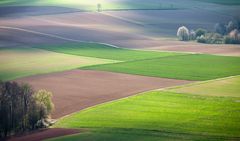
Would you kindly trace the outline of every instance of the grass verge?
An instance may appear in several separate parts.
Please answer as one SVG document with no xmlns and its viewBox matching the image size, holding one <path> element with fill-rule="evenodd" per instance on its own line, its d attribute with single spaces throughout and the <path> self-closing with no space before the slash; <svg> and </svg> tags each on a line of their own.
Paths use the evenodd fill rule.
<svg viewBox="0 0 240 141">
<path fill-rule="evenodd" d="M 207 80 L 236 75 L 240 75 L 240 57 L 232 57 L 218 56 L 210 55 L 197 54 L 193 55 L 189 55 L 171 56 L 159 58 L 133 61 L 118 63 L 92 66 L 80 68 L 81 69 L 97 70 L 124 73 L 132 74 L 149 76 L 158 77 L 172 78 L 176 79 L 193 80 Z"/>
<path fill-rule="evenodd" d="M 170 91 L 178 93 L 198 94 L 201 95 L 213 96 L 232 97 L 240 97 L 240 76 L 235 76 L 233 77 L 225 78 L 217 80 L 213 80 L 205 82 L 199 82 L 178 87 L 170 89 L 167 89 L 167 91 Z"/>
<path fill-rule="evenodd" d="M 36 46 L 36 48 L 38 48 L 56 52 L 61 53 L 83 56 L 92 57 L 98 58 L 115 60 L 124 61 L 129 61 L 146 59 L 153 58 L 157 58 L 162 57 L 179 55 L 183 55 L 183 53 L 164 52 L 148 51 L 133 50 L 120 48 L 117 48 L 106 45 L 94 43 L 79 43 L 77 44 L 65 44 L 61 45 L 41 46 Z"/>
</svg>

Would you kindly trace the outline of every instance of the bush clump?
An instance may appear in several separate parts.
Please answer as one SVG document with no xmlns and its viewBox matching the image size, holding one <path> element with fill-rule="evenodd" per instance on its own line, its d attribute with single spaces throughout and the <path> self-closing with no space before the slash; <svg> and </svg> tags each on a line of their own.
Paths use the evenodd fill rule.
<svg viewBox="0 0 240 141">
<path fill-rule="evenodd" d="M 229 33 L 230 34 L 224 37 L 224 43 L 227 44 L 240 44 L 240 35 L 237 29 L 234 30 Z"/>
<path fill-rule="evenodd" d="M 197 42 L 202 43 L 206 43 L 206 39 L 205 39 L 204 35 L 199 36 L 201 37 L 197 37 Z"/>
<path fill-rule="evenodd" d="M 224 44 L 222 43 L 229 44 L 240 44 L 240 33 L 239 35 L 240 27 L 240 20 L 236 20 L 234 21 L 229 21 L 228 24 L 224 25 L 225 24 L 219 23 L 215 24 L 214 28 L 214 32 L 210 32 L 202 28 L 198 28 L 198 29 L 194 31 L 194 30 L 189 31 L 185 26 L 183 26 L 178 29 L 177 36 L 178 36 L 180 40 L 185 41 L 191 40 L 195 40 L 200 43 L 215 44 Z"/>
<path fill-rule="evenodd" d="M 205 36 L 203 35 L 197 38 L 197 42 L 201 43 L 216 44 L 222 44 L 223 42 L 223 40 L 222 35 L 221 35 L 217 33 L 206 33 Z"/>
</svg>

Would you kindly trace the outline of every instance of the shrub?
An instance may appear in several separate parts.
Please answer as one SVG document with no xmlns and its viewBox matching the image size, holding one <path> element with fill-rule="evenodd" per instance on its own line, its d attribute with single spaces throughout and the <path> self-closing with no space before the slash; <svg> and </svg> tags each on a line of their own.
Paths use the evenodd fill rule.
<svg viewBox="0 0 240 141">
<path fill-rule="evenodd" d="M 206 43 L 206 39 L 205 39 L 204 35 L 199 36 L 201 37 L 198 36 L 197 38 L 197 42 L 202 43 Z"/>
<path fill-rule="evenodd" d="M 53 109 L 54 107 L 54 106 L 51 100 L 52 96 L 52 93 L 45 90 L 39 90 L 39 91 L 35 93 L 33 97 L 36 101 L 39 106 L 42 107 L 43 107 L 45 114 L 43 114 L 42 118 L 46 118 L 47 117 L 43 117 L 49 115 Z"/>
<path fill-rule="evenodd" d="M 240 44 L 240 34 L 239 34 L 237 29 L 234 30 L 229 33 L 229 35 L 225 36 L 224 39 L 224 43 L 227 44 Z"/>
<path fill-rule="evenodd" d="M 191 30 L 189 34 L 189 40 L 195 40 L 196 38 L 196 34 L 194 30 Z"/>
<path fill-rule="evenodd" d="M 203 43 L 214 44 L 219 44 L 223 43 L 223 39 L 221 35 L 217 33 L 208 33 L 206 34 L 204 35 L 206 36 L 203 35 L 197 38 L 197 42 Z"/>
<path fill-rule="evenodd" d="M 179 26 L 177 33 L 178 38 L 182 41 L 188 41 L 189 39 L 189 32 L 188 28 L 187 28 L 184 26 L 180 27 Z"/>
<path fill-rule="evenodd" d="M 214 30 L 215 32 L 221 34 L 221 35 L 225 35 L 226 33 L 226 28 L 224 24 L 218 23 L 216 25 L 215 23 Z"/>
<path fill-rule="evenodd" d="M 235 40 L 239 39 L 238 38 L 238 31 L 239 30 L 235 29 L 233 30 L 229 33 L 229 37 Z"/>
<path fill-rule="evenodd" d="M 236 22 L 230 21 L 226 27 L 227 33 L 229 33 L 235 29 L 238 29 L 238 24 Z"/>
<path fill-rule="evenodd" d="M 199 27 L 196 31 L 196 37 L 201 37 L 201 36 L 206 34 L 207 32 L 207 30 L 200 28 Z"/>
<path fill-rule="evenodd" d="M 222 37 L 222 35 L 217 33 L 207 33 L 205 36 L 207 40 L 207 43 L 212 44 L 221 44 L 223 42 Z"/>
</svg>

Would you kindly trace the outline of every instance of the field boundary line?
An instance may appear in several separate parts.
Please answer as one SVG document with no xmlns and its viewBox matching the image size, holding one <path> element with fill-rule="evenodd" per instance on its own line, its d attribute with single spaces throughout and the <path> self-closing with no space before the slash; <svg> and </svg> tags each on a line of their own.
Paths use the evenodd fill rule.
<svg viewBox="0 0 240 141">
<path fill-rule="evenodd" d="M 23 28 L 7 26 L 1 26 L 0 24 L 0 29 L 14 30 L 21 31 L 34 34 L 44 36 L 53 38 L 68 41 L 79 43 L 93 43 L 103 45 L 109 46 L 114 48 L 118 48 L 131 50 L 146 51 L 163 52 L 181 53 L 190 54 L 208 54 L 206 53 L 190 52 L 174 51 L 170 51 L 158 50 L 150 49 L 150 50 L 134 48 L 120 47 L 116 45 L 108 43 L 101 42 L 87 41 L 75 39 L 70 38 L 57 35 L 53 34 L 46 33 L 32 30 Z M 207 55 L 223 56 L 225 55 L 215 54 L 209 54 Z M 232 56 L 235 57 L 239 57 L 237 56 Z"/>
<path fill-rule="evenodd" d="M 157 90 L 161 91 L 159 90 L 169 91 L 180 88 L 184 87 L 188 87 L 198 85 L 209 83 L 217 81 L 225 80 L 237 77 L 240 77 L 240 75 L 234 75 L 232 76 L 231 76 L 219 78 L 209 80 L 201 81 L 196 81 L 194 82 L 193 80 L 193 83 L 186 84 L 177 86 L 174 86 L 166 88 L 156 89 Z"/>
<path fill-rule="evenodd" d="M 121 48 L 115 45 L 101 42 L 86 41 L 75 39 L 64 37 L 57 35 L 47 33 L 41 32 L 36 31 L 23 28 L 16 27 L 4 26 L 0 26 L 0 29 L 6 29 L 15 30 L 22 31 L 34 34 L 45 36 L 58 39 L 69 41 L 81 43 L 94 43 L 104 45 L 110 46 L 116 48 Z"/>
<path fill-rule="evenodd" d="M 140 26 L 146 26 L 144 24 L 138 21 L 132 20 L 118 16 L 116 16 L 106 12 L 103 13 L 99 12 L 103 15 L 108 16 L 122 21 L 133 24 Z"/>
<path fill-rule="evenodd" d="M 158 59 L 162 59 L 174 57 L 186 56 L 195 55 L 193 54 L 180 54 L 176 55 L 172 55 L 160 57 L 151 58 L 139 59 L 131 60 L 121 61 L 114 63 L 104 64 L 100 64 L 94 65 L 83 67 L 78 68 L 78 69 L 85 70 L 92 70 L 87 68 L 89 67 L 91 67 L 102 66 L 108 65 L 112 64 L 110 65 L 116 64 L 129 63 L 143 61 L 154 60 Z M 116 72 L 118 73 L 129 74 L 134 75 L 145 76 L 149 77 L 153 77 L 155 76 L 151 76 L 136 74 L 126 73 L 120 72 Z M 108 72 L 115 72 L 113 71 L 105 71 Z M 165 78 L 167 77 L 159 77 L 161 78 Z M 174 79 L 172 78 L 167 78 L 169 79 Z M 191 80 L 186 80 L 189 81 L 193 81 Z M 181 79 L 177 79 L 175 80 L 179 80 Z"/>
<path fill-rule="evenodd" d="M 147 92 L 152 92 L 157 91 L 162 89 L 151 89 L 153 90 L 142 91 L 132 95 L 125 97 L 112 100 L 108 101 L 98 104 L 91 106 L 75 112 L 69 114 L 64 116 L 57 119 L 52 119 L 55 120 L 57 122 L 58 120 L 68 117 L 77 113 L 85 111 L 96 107 L 99 106 L 110 103 L 115 102 L 126 99 L 137 96 L 145 94 Z M 173 87 L 177 87 L 175 86 L 171 86 L 162 88 L 163 89 L 167 89 Z M 187 84 L 180 84 L 176 86 L 182 86 Z M 196 82 L 194 81 L 189 81 L 190 84 Z"/>
<path fill-rule="evenodd" d="M 79 43 L 93 43 L 97 44 L 106 45 L 114 48 L 118 48 L 131 50 L 146 51 L 163 52 L 178 53 L 195 54 L 200 54 L 202 53 L 192 52 L 184 52 L 172 51 L 156 50 L 151 50 L 141 49 L 131 48 L 121 47 L 108 43 L 101 42 L 87 41 L 75 39 L 65 37 L 57 35 L 41 32 L 36 31 L 23 28 L 15 27 L 5 26 L 1 26 L 0 24 L 0 29 L 14 30 L 21 31 L 34 34 L 44 36 L 53 38 L 68 41 Z"/>
</svg>

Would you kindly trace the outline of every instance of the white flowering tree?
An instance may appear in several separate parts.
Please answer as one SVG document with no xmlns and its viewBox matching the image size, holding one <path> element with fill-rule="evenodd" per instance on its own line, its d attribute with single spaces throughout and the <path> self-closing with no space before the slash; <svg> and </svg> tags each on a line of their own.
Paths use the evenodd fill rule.
<svg viewBox="0 0 240 141">
<path fill-rule="evenodd" d="M 178 28 L 177 34 L 178 38 L 182 41 L 188 41 L 189 39 L 189 31 L 187 27 L 183 26 L 182 26 Z"/>
</svg>

